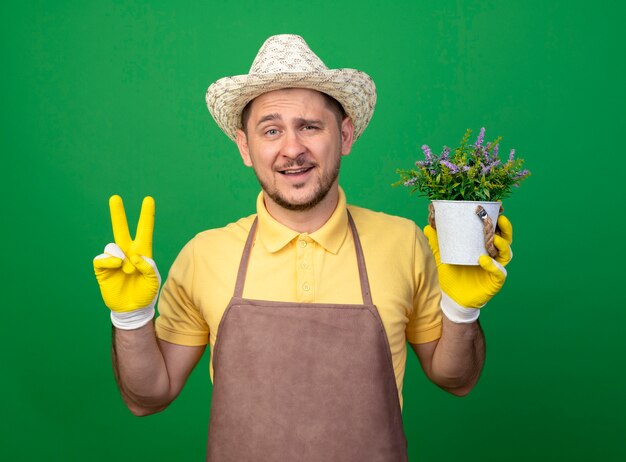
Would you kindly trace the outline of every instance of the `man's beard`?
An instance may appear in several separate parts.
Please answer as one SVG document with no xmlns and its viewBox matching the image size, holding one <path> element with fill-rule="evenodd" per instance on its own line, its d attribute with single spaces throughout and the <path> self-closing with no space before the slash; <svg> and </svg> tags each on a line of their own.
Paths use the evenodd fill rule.
<svg viewBox="0 0 626 462">
<path fill-rule="evenodd" d="M 257 178 L 264 192 L 278 205 L 286 210 L 295 211 L 306 211 L 312 209 L 324 199 L 338 178 L 340 169 L 341 159 L 341 155 L 339 155 L 335 164 L 329 172 L 322 175 L 317 185 L 315 190 L 309 200 L 301 203 L 293 203 L 283 196 L 277 188 L 274 188 L 267 184 L 256 174 Z M 298 189 L 297 184 L 294 188 Z"/>
</svg>

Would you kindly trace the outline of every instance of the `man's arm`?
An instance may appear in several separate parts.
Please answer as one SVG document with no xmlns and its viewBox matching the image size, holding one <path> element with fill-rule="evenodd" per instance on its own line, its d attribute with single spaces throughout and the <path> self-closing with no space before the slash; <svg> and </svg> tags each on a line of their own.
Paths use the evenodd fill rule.
<svg viewBox="0 0 626 462">
<path fill-rule="evenodd" d="M 103 254 L 97 256 L 93 262 L 95 274 L 105 303 L 111 311 L 111 320 L 113 324 L 112 357 L 114 372 L 122 397 L 129 408 L 135 415 L 148 415 L 165 409 L 180 392 L 191 371 L 201 357 L 205 347 L 186 347 L 157 340 L 153 323 L 154 309 L 161 281 L 157 267 L 152 258 L 152 244 L 155 210 L 154 200 L 147 196 L 143 202 L 135 239 L 131 239 L 122 200 L 119 196 L 112 196 L 109 202 L 115 242 L 107 245 Z"/>
<path fill-rule="evenodd" d="M 508 274 L 504 267 L 511 261 L 512 225 L 503 215 L 498 218 L 499 235 L 494 236 L 494 244 L 499 254 L 493 259 L 486 255 L 481 255 L 478 266 L 453 265 L 441 264 L 436 231 L 428 225 L 423 231 L 428 239 L 437 266 L 442 295 L 441 306 L 443 313 L 442 335 L 438 340 L 423 344 L 411 344 L 427 376 L 432 381 L 443 389 L 458 396 L 467 395 L 477 383 L 484 365 L 486 350 L 484 335 L 478 321 L 480 310 L 502 287 Z"/>
<path fill-rule="evenodd" d="M 132 413 L 138 416 L 143 416 L 162 411 L 178 396 L 191 372 L 200 359 L 205 349 L 205 346 L 182 346 L 163 341 L 156 338 L 153 323 L 151 322 L 142 327 L 132 330 L 113 329 L 112 352 L 112 359 L 115 377 L 121 394 L 124 401 Z"/>
<path fill-rule="evenodd" d="M 443 316 L 442 336 L 437 340 L 422 344 L 410 344 L 416 354 L 425 373 L 430 380 L 444 390 L 457 396 L 465 396 L 471 391 L 477 382 L 484 365 L 486 349 L 484 335 L 478 321 L 467 324 L 460 324 L 454 323 Z"/>
</svg>

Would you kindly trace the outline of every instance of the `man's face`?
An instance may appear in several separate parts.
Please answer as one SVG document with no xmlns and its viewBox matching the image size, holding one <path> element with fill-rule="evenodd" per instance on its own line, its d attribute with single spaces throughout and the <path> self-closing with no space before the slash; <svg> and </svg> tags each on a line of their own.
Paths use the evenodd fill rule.
<svg viewBox="0 0 626 462">
<path fill-rule="evenodd" d="M 244 164 L 253 168 L 267 199 L 284 209 L 298 211 L 309 210 L 326 199 L 330 191 L 336 192 L 341 156 L 349 153 L 352 145 L 354 128 L 351 120 L 347 117 L 339 121 L 321 93 L 307 89 L 285 89 L 266 93 L 256 98 L 251 104 L 246 131 L 238 130 L 237 142 Z"/>
</svg>

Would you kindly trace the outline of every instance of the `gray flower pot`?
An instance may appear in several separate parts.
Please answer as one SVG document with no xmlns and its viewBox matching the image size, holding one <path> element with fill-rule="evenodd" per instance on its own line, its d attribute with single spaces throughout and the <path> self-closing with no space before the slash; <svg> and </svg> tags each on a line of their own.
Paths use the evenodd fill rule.
<svg viewBox="0 0 626 462">
<path fill-rule="evenodd" d="M 478 265 L 479 256 L 487 253 L 484 242 L 484 227 L 483 222 L 476 213 L 477 206 L 481 205 L 491 219 L 494 229 L 498 218 L 501 202 L 454 201 L 440 200 L 433 200 L 437 233 L 438 237 L 440 254 L 442 263 L 462 265 Z"/>
</svg>

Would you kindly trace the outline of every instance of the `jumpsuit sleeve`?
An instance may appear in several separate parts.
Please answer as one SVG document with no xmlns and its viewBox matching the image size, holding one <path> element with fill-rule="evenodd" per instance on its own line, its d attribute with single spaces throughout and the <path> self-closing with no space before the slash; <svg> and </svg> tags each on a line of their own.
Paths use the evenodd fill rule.
<svg viewBox="0 0 626 462">
<path fill-rule="evenodd" d="M 406 338 L 409 343 L 417 344 L 430 342 L 440 338 L 442 327 L 442 316 L 440 306 L 441 295 L 436 264 L 426 238 L 421 230 L 416 225 L 414 260 L 414 277 L 415 289 L 413 301 L 413 310 L 410 314 L 406 330 Z"/>
<path fill-rule="evenodd" d="M 209 343 L 209 327 L 200 310 L 194 303 L 195 256 L 194 251 L 194 241 L 192 240 L 180 252 L 170 270 L 160 295 L 158 306 L 159 315 L 155 324 L 156 333 L 158 338 L 171 343 L 187 346 L 202 346 Z"/>
</svg>

